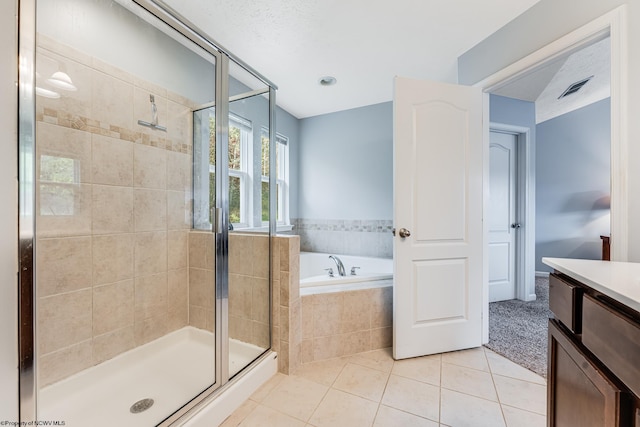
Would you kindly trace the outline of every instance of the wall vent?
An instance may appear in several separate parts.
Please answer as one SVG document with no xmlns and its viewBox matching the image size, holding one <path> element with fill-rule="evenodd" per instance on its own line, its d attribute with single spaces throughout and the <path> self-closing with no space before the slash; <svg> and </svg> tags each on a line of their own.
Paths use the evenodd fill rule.
<svg viewBox="0 0 640 427">
<path fill-rule="evenodd" d="M 565 97 L 575 93 L 579 91 L 587 82 L 591 80 L 594 76 L 591 76 L 587 78 L 574 83 L 569 86 L 557 99 L 561 99 Z"/>
</svg>

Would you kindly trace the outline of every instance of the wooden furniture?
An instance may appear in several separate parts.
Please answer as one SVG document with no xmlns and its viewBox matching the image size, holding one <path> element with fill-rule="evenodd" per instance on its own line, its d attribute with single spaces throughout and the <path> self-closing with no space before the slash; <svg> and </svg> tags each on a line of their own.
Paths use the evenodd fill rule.
<svg viewBox="0 0 640 427">
<path fill-rule="evenodd" d="M 624 263 L 590 261 L 598 268 L 576 272 L 583 265 L 588 266 L 588 261 L 572 260 L 571 268 L 557 269 L 562 266 L 562 260 L 546 259 L 545 263 L 556 268 L 549 281 L 549 305 L 553 315 L 549 322 L 548 408 L 547 423 L 548 427 L 640 427 L 640 309 L 640 300 L 632 285 L 640 286 L 637 274 L 640 270 L 640 264 L 629 271 L 629 286 L 612 290 L 593 280 L 622 277 L 606 270 L 607 266 L 621 267 L 626 273 Z M 633 295 L 623 292 L 631 288 Z"/>
<path fill-rule="evenodd" d="M 610 236 L 601 235 L 600 237 L 602 240 L 602 260 L 609 261 L 611 260 L 610 253 Z"/>
</svg>

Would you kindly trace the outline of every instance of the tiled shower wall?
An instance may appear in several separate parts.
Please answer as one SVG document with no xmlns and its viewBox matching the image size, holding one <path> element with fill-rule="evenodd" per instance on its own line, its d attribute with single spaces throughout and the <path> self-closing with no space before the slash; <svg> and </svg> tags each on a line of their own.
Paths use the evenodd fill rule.
<svg viewBox="0 0 640 427">
<path fill-rule="evenodd" d="M 392 220 L 330 220 L 298 218 L 290 220 L 294 226 L 293 233 L 300 236 L 300 251 L 331 253 L 339 254 L 388 258 L 393 257 L 393 240 L 391 232 L 393 225 Z"/>
<path fill-rule="evenodd" d="M 72 78 L 78 89 L 74 92 L 62 92 L 60 99 L 37 97 L 36 214 L 37 339 L 39 360 L 39 385 L 44 386 L 188 324 L 188 244 L 191 219 L 191 101 L 91 57 L 38 35 L 37 55 L 38 69 L 64 69 Z M 137 119 L 150 120 L 149 94 L 155 95 L 160 124 L 167 126 L 167 133 L 137 125 Z M 55 172 L 60 165 L 67 174 Z"/>
</svg>

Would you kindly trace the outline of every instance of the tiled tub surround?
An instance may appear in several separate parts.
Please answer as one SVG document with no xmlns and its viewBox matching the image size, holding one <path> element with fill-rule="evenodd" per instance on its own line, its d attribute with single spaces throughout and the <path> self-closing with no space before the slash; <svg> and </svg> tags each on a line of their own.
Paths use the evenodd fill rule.
<svg viewBox="0 0 640 427">
<path fill-rule="evenodd" d="M 290 220 L 295 227 L 292 232 L 300 236 L 300 250 L 308 252 L 323 252 L 372 257 L 389 258 L 393 257 L 393 241 L 391 231 L 393 227 L 393 220 L 330 220 L 298 218 Z"/>
<path fill-rule="evenodd" d="M 188 244 L 191 221 L 191 102 L 185 99 L 89 56 L 38 35 L 37 61 L 40 74 L 49 72 L 48 67 L 61 67 L 72 77 L 78 91 L 61 93 L 60 99 L 36 98 L 37 133 L 36 174 L 37 337 L 40 386 L 45 386 L 188 324 Z M 137 119 L 150 120 L 149 94 L 154 94 L 161 124 L 167 126 L 168 132 L 161 132 L 137 125 Z"/>
<path fill-rule="evenodd" d="M 392 285 L 385 287 L 301 296 L 302 311 L 302 363 L 306 363 L 389 347 L 392 343 Z"/>
<path fill-rule="evenodd" d="M 301 362 L 302 327 L 301 318 L 301 305 L 299 288 L 300 266 L 300 243 L 299 236 L 295 235 L 285 236 L 279 235 L 272 238 L 272 269 L 273 273 L 272 304 L 272 323 L 273 327 L 272 342 L 272 349 L 278 353 L 278 371 L 285 374 L 292 374 L 296 372 Z"/>
<path fill-rule="evenodd" d="M 274 277 L 273 320 L 274 332 L 273 349 L 279 353 L 279 371 L 288 374 L 294 374 L 301 364 L 383 348 L 390 346 L 392 337 L 392 286 L 300 296 L 300 256 L 298 236 L 276 236 L 274 240 Z"/>
</svg>

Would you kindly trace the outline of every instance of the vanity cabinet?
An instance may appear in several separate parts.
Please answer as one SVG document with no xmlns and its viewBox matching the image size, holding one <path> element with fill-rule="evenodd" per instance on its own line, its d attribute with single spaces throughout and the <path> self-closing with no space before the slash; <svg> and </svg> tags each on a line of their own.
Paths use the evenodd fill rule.
<svg viewBox="0 0 640 427">
<path fill-rule="evenodd" d="M 557 271 L 550 275 L 549 305 L 554 317 L 549 320 L 548 412 L 548 427 L 640 427 L 640 335 L 640 313 L 620 303 L 598 291 L 566 275 Z"/>
</svg>

